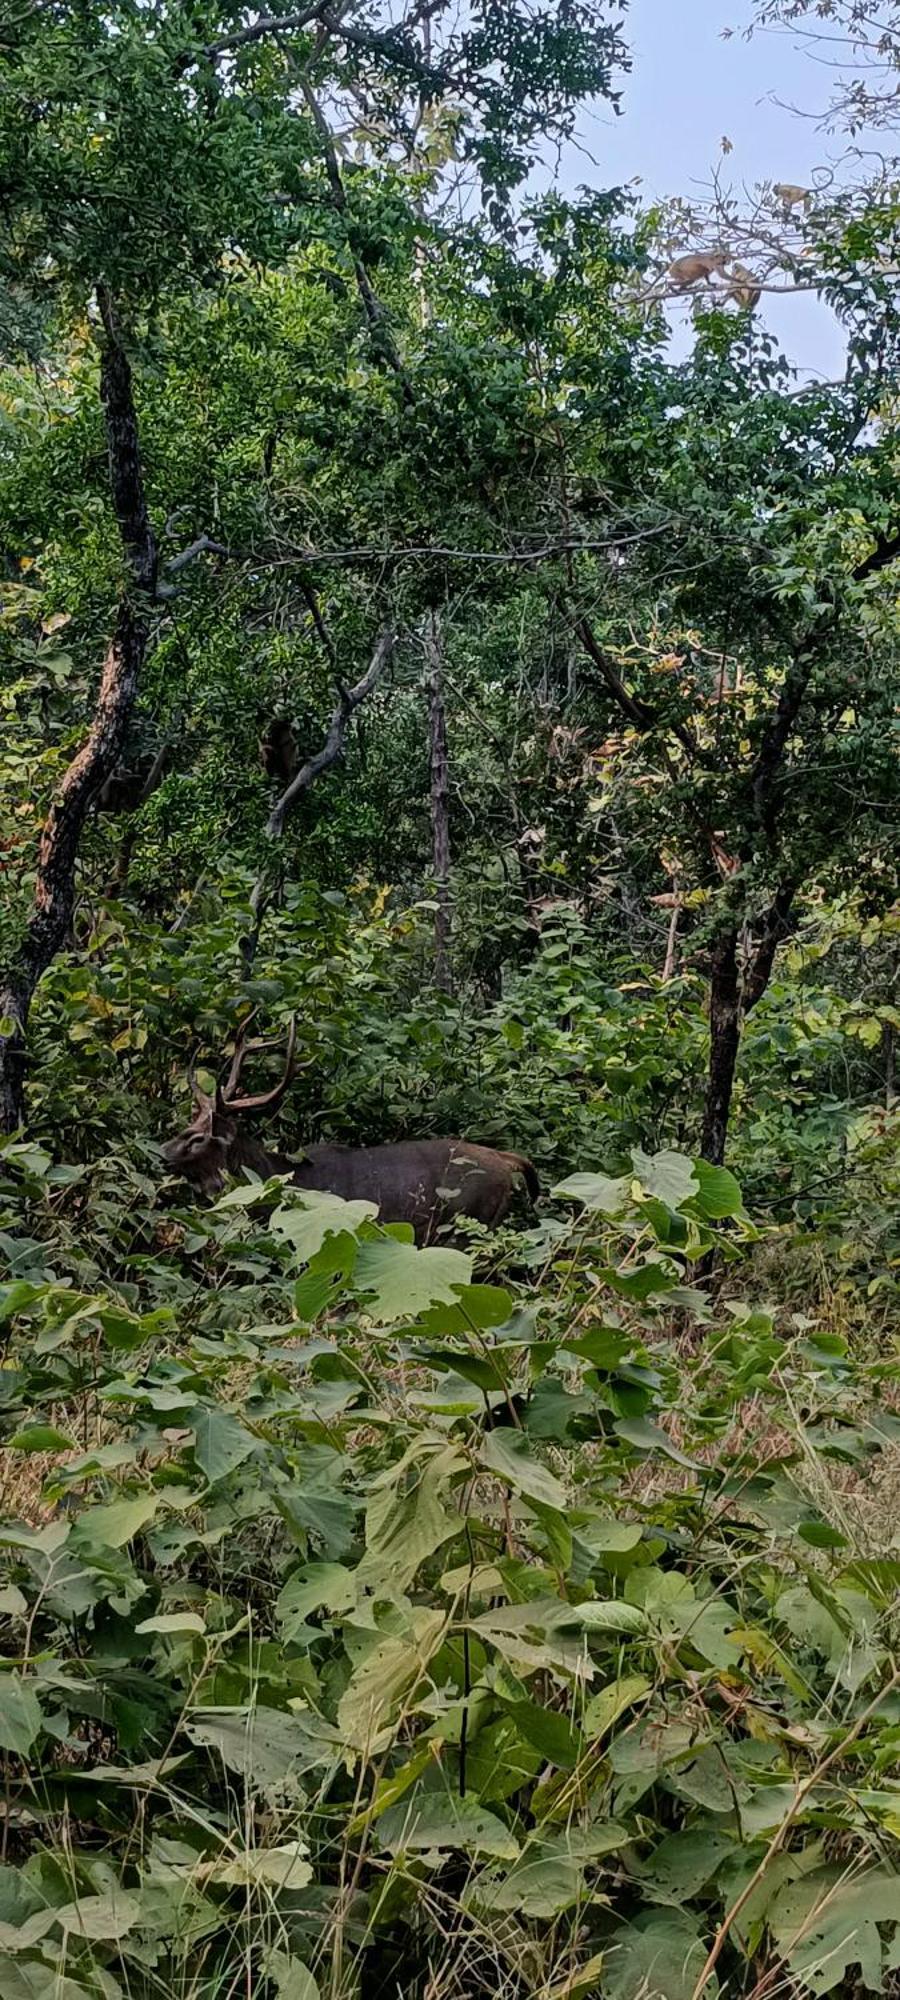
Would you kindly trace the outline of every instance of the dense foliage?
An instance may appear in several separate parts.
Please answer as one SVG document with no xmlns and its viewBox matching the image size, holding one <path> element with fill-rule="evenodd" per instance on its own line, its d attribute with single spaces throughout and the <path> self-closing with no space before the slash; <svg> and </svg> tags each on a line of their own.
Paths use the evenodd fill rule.
<svg viewBox="0 0 900 2000">
<path fill-rule="evenodd" d="M 0 1818 L 0 1992 L 5 2000 L 577 2000 L 679 2000 L 895 1990 L 900 1966 L 896 1502 L 900 1467 L 897 660 L 900 195 L 890 161 L 872 182 L 761 190 L 751 215 L 643 208 L 626 189 L 547 190 L 546 163 L 593 96 L 616 106 L 628 66 L 618 8 L 588 4 L 247 9 L 214 2 L 58 5 L 20 8 L 0 33 L 0 1329 Z M 296 1021 L 297 1074 L 270 1130 L 287 1157 L 318 1138 L 361 1145 L 452 1133 L 529 1155 L 545 1191 L 536 1212 L 419 1246 L 369 1207 L 246 1174 L 203 1207 L 164 1173 L 159 1152 L 251 1020 L 266 1040 L 252 1088 L 275 1082 L 286 1024 Z M 847 335 L 843 379 L 803 386 L 766 331 L 765 291 L 813 288 Z M 845 26 L 847 61 L 875 44 L 868 9 L 771 0 L 761 24 Z M 671 299 L 690 299 L 690 338 L 672 347 Z M 878 51 L 890 70 L 897 41 L 889 8 Z"/>
</svg>

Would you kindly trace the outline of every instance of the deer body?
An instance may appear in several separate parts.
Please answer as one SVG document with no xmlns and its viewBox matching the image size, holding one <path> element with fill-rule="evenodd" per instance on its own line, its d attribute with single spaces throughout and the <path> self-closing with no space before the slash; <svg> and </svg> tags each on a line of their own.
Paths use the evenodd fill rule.
<svg viewBox="0 0 900 2000">
<path fill-rule="evenodd" d="M 246 1169 L 262 1178 L 285 1175 L 295 1186 L 376 1204 L 380 1221 L 412 1224 L 418 1242 L 428 1241 L 440 1227 L 467 1216 L 492 1229 L 504 1221 L 522 1182 L 532 1200 L 540 1191 L 533 1164 L 517 1153 L 482 1146 L 457 1138 L 439 1138 L 360 1148 L 323 1144 L 311 1146 L 300 1162 L 266 1148 L 243 1128 L 239 1113 L 275 1106 L 281 1099 L 292 1074 L 293 1028 L 283 1082 L 262 1096 L 239 1098 L 233 1095 L 246 1046 L 239 1042 L 228 1083 L 211 1098 L 191 1081 L 196 1110 L 191 1125 L 161 1148 L 168 1168 L 181 1174 L 209 1198 L 220 1192 L 226 1176 Z"/>
<path fill-rule="evenodd" d="M 537 1177 L 531 1163 L 519 1155 L 452 1138 L 414 1141 L 360 1148 L 329 1144 L 312 1145 L 299 1164 L 282 1155 L 271 1153 L 248 1137 L 239 1136 L 229 1161 L 229 1171 L 246 1167 L 262 1176 L 282 1173 L 297 1187 L 333 1193 L 346 1200 L 363 1200 L 375 1203 L 381 1221 L 412 1224 L 418 1242 L 428 1240 L 436 1230 L 460 1217 L 468 1217 L 495 1228 L 506 1218 L 521 1181 L 533 1199 L 538 1193 Z"/>
</svg>

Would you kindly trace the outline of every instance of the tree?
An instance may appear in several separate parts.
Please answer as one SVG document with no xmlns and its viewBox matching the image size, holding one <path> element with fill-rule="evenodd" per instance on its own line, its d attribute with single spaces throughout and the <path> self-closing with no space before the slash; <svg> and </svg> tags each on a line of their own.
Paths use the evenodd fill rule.
<svg viewBox="0 0 900 2000">
<path fill-rule="evenodd" d="M 351 198 L 318 93 L 333 90 L 375 131 L 374 157 L 389 149 L 411 115 L 449 95 L 459 105 L 463 152 L 478 168 L 497 224 L 506 224 L 509 193 L 528 168 L 535 138 L 570 132 L 576 106 L 588 90 L 611 94 L 613 69 L 623 55 L 616 28 L 583 4 L 533 17 L 525 6 L 505 10 L 504 17 L 442 32 L 441 10 L 415 8 L 399 23 L 331 11 L 322 4 L 234 22 L 230 9 L 128 6 L 111 17 L 101 6 L 25 11 L 6 32 L 9 78 L 0 131 L 6 191 L 2 264 L 15 298 L 36 302 L 39 323 L 59 341 L 94 305 L 99 319 L 100 381 L 110 455 L 110 488 L 127 574 L 87 737 L 68 768 L 43 831 L 32 905 L 7 956 L 0 1024 L 0 1124 L 10 1130 L 22 1120 L 27 1019 L 36 984 L 65 941 L 73 912 L 79 844 L 90 805 L 111 774 L 123 745 L 155 619 L 159 591 L 157 551 L 145 489 L 133 363 L 140 346 L 164 339 L 166 314 L 186 291 L 230 286 L 255 264 L 276 262 L 298 243 L 317 236 L 346 249 L 375 355 L 394 380 L 401 405 L 412 400 L 411 383 L 370 275 L 373 250 L 365 207 Z M 181 558 L 206 552 L 212 539 L 204 533 Z M 21 333 L 34 343 L 35 325 L 23 308 Z M 310 157 L 318 154 L 324 170 L 324 191 Z"/>
</svg>

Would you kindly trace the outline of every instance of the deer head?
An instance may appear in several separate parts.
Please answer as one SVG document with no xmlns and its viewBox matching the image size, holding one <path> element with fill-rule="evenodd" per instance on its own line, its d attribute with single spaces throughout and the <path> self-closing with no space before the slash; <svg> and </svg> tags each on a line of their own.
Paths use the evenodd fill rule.
<svg viewBox="0 0 900 2000">
<path fill-rule="evenodd" d="M 160 1148 L 168 1170 L 185 1177 L 204 1194 L 210 1197 L 220 1193 L 239 1134 L 239 1115 L 264 1109 L 275 1110 L 283 1099 L 293 1075 L 296 1025 L 295 1016 L 289 1026 L 284 1070 L 280 1081 L 270 1090 L 254 1095 L 237 1096 L 243 1062 L 250 1053 L 277 1047 L 279 1038 L 247 1041 L 248 1019 L 238 1033 L 228 1075 L 212 1096 L 199 1087 L 193 1063 L 189 1070 L 189 1082 L 195 1108 L 188 1126 Z"/>
</svg>

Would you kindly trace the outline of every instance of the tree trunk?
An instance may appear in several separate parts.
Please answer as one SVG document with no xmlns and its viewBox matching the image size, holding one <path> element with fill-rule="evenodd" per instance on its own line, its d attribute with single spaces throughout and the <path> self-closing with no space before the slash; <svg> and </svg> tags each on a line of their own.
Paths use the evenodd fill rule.
<svg viewBox="0 0 900 2000">
<path fill-rule="evenodd" d="M 702 1157 L 714 1165 L 721 1165 L 724 1158 L 728 1123 L 741 1031 L 738 967 L 737 932 L 731 928 L 719 935 L 713 948 L 710 978 L 710 1054 L 701 1148 Z"/>
<path fill-rule="evenodd" d="M 107 434 L 111 492 L 129 575 L 103 665 L 95 708 L 86 739 L 65 773 L 52 803 L 40 838 L 33 898 L 23 937 L 0 982 L 0 1129 L 12 1133 L 23 1123 L 25 1103 L 26 1039 L 31 999 L 40 980 L 70 935 L 75 903 L 76 868 L 81 837 L 89 808 L 119 760 L 146 650 L 156 580 L 157 552 L 145 502 L 131 371 L 111 301 L 105 287 L 98 287 L 97 298 L 104 330 L 100 382 Z"/>
<path fill-rule="evenodd" d="M 434 925 L 434 981 L 439 990 L 449 994 L 452 990 L 450 955 L 451 914 L 450 895 L 449 778 L 449 767 L 439 628 L 435 616 L 431 613 L 426 633 L 425 648 L 429 666 L 428 694 L 429 704 L 432 844 L 436 902 Z"/>
</svg>

